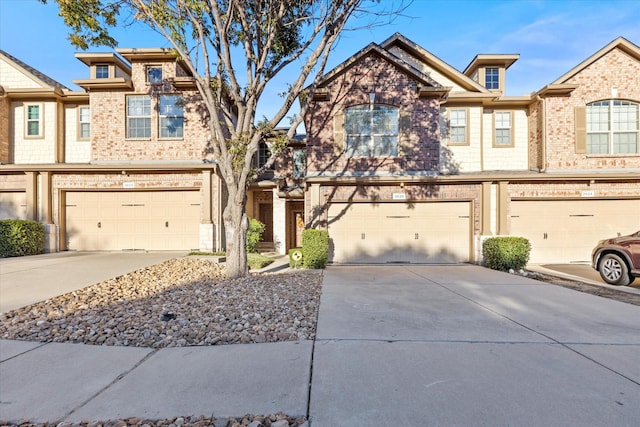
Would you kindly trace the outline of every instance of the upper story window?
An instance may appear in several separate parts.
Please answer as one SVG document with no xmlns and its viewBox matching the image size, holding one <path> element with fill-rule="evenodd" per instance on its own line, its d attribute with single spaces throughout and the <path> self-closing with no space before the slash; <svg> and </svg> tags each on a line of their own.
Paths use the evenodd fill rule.
<svg viewBox="0 0 640 427">
<path fill-rule="evenodd" d="M 485 69 L 485 88 L 490 89 L 499 89 L 499 68 L 494 67 L 490 67 Z"/>
<path fill-rule="evenodd" d="M 639 115 L 639 104 L 630 101 L 614 100 L 605 100 L 588 104 L 586 108 L 587 128 L 587 154 L 636 154 L 640 152 L 639 147 L 640 120 Z"/>
<path fill-rule="evenodd" d="M 146 72 L 147 82 L 153 84 L 162 83 L 163 78 L 162 67 L 160 66 L 149 66 L 146 68 Z"/>
<path fill-rule="evenodd" d="M 298 179 L 303 178 L 306 174 L 306 149 L 293 149 L 293 178 Z"/>
<path fill-rule="evenodd" d="M 151 100 L 149 95 L 131 95 L 126 97 L 127 109 L 127 138 L 150 138 L 151 134 Z"/>
<path fill-rule="evenodd" d="M 267 162 L 271 154 L 269 147 L 267 143 L 263 141 L 264 142 L 260 142 L 257 155 L 258 168 L 262 168 Z"/>
<path fill-rule="evenodd" d="M 90 139 L 90 107 L 78 107 L 78 139 Z"/>
<path fill-rule="evenodd" d="M 360 105 L 348 108 L 345 111 L 346 154 L 350 157 L 385 157 L 398 155 L 399 119 L 399 109 L 391 106 L 369 104 L 371 105 Z"/>
<path fill-rule="evenodd" d="M 449 118 L 450 134 L 449 142 L 452 144 L 468 144 L 467 137 L 467 110 L 463 109 L 459 109 L 457 110 L 451 110 L 449 114 Z"/>
<path fill-rule="evenodd" d="M 43 104 L 25 104 L 25 133 L 27 137 L 38 138 L 43 136 Z"/>
<path fill-rule="evenodd" d="M 512 131 L 512 116 L 511 112 L 496 112 L 494 117 L 495 123 L 495 146 L 513 146 Z"/>
<path fill-rule="evenodd" d="M 105 79 L 109 78 L 109 65 L 105 64 L 99 64 L 95 66 L 95 78 L 98 79 Z"/>
<path fill-rule="evenodd" d="M 160 136 L 162 138 L 182 138 L 184 133 L 183 101 L 181 95 L 160 95 L 159 100 Z"/>
</svg>

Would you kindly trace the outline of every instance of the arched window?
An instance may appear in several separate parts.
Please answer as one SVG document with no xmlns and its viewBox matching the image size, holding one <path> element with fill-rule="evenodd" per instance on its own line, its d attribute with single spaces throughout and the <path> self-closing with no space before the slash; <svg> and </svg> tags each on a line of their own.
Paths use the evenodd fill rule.
<svg viewBox="0 0 640 427">
<path fill-rule="evenodd" d="M 586 105 L 587 129 L 587 154 L 639 154 L 640 127 L 639 104 L 630 101 L 616 100 L 605 100 L 591 103 Z"/>
<path fill-rule="evenodd" d="M 350 157 L 393 157 L 398 155 L 399 108 L 383 105 L 368 104 L 355 106 L 345 109 L 346 154 Z"/>
</svg>

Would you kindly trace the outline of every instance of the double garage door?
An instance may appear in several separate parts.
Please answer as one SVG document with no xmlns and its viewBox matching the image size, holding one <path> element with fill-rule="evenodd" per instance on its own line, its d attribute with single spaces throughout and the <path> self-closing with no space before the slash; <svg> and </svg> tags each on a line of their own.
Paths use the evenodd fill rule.
<svg viewBox="0 0 640 427">
<path fill-rule="evenodd" d="M 550 201 L 511 201 L 511 235 L 525 237 L 530 241 L 532 247 L 530 263 L 550 263 L 589 262 L 592 250 L 599 240 L 632 233 L 640 230 L 640 199 L 634 200 L 572 200 Z"/>
<path fill-rule="evenodd" d="M 328 212 L 330 247 L 329 261 L 335 263 L 444 263 L 467 262 L 470 256 L 471 210 L 471 202 L 398 203 L 331 203 Z"/>
<path fill-rule="evenodd" d="M 188 250 L 199 248 L 200 198 L 199 191 L 129 191 L 125 192 L 66 192 L 66 249 L 71 250 Z"/>
</svg>

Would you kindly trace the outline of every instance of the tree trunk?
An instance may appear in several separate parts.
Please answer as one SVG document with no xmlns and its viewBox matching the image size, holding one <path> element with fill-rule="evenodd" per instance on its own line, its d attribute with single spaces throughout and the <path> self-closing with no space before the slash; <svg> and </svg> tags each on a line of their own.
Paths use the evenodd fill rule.
<svg viewBox="0 0 640 427">
<path fill-rule="evenodd" d="M 246 238 L 248 226 L 248 219 L 246 213 L 246 195 L 239 204 L 230 193 L 223 214 L 223 219 L 225 227 L 226 243 L 226 273 L 228 278 L 236 278 L 248 275 L 248 269 L 246 245 Z"/>
</svg>

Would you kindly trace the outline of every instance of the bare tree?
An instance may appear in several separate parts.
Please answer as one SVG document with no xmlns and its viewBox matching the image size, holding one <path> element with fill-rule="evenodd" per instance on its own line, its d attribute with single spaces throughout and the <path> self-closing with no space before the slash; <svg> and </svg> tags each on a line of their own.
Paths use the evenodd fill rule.
<svg viewBox="0 0 640 427">
<path fill-rule="evenodd" d="M 73 45 L 85 50 L 92 45 L 117 46 L 117 42 L 108 31 L 116 26 L 137 21 L 150 27 L 164 36 L 193 75 L 206 112 L 204 116 L 212 136 L 209 147 L 225 186 L 227 198 L 223 214 L 226 235 L 227 273 L 230 278 L 247 275 L 246 235 L 248 224 L 246 210 L 248 185 L 263 171 L 256 169 L 254 159 L 261 143 L 289 113 L 295 101 L 301 100 L 302 112 L 294 117 L 288 133 L 270 147 L 272 155 L 263 168 L 271 167 L 277 155 L 286 145 L 304 116 L 305 98 L 313 95 L 314 84 L 324 72 L 329 53 L 352 15 L 365 11 L 363 2 L 379 3 L 375 0 L 57 0 L 60 14 L 71 31 L 69 38 Z M 268 83 L 286 67 L 298 65 L 301 69 L 283 94 L 279 109 L 270 117 L 258 122 L 256 116 L 257 107 Z M 375 14 L 390 17 L 402 7 Z"/>
</svg>

